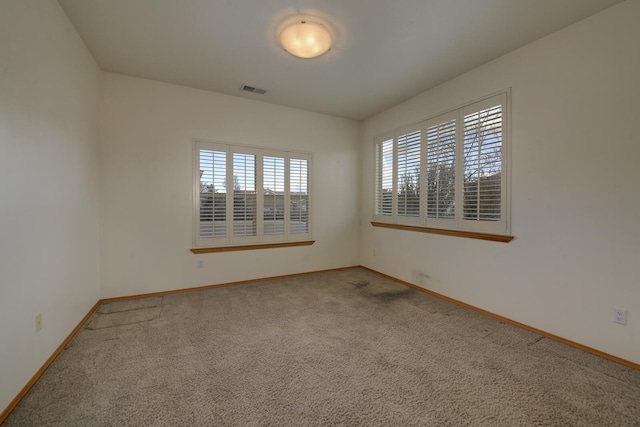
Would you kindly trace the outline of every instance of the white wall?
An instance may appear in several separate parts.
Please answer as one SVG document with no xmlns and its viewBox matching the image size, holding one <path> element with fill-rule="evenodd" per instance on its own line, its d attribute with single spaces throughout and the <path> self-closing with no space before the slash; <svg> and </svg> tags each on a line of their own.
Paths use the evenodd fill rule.
<svg viewBox="0 0 640 427">
<path fill-rule="evenodd" d="M 98 179 L 97 143 L 100 71 L 57 2 L 52 0 L 1 0 L 0 9 L 0 412 L 4 409 L 73 329 L 99 298 L 98 279 Z M 34 329 L 34 315 L 42 312 L 43 328 L 37 335 Z"/>
<path fill-rule="evenodd" d="M 640 157 L 640 58 L 638 54 L 640 1 L 628 1 L 491 62 L 366 120 L 363 126 L 362 151 L 363 178 L 361 264 L 462 301 L 633 362 L 640 363 L 640 198 L 638 164 Z M 371 227 L 374 169 L 373 137 L 378 134 L 495 92 L 512 86 L 512 233 L 516 239 L 508 244 Z M 628 308 L 628 326 L 611 323 L 612 306 Z M 426 272 L 431 279 L 419 281 L 418 271 Z"/>
<path fill-rule="evenodd" d="M 103 298 L 161 291 L 353 265 L 358 263 L 358 202 L 359 159 L 360 123 L 353 121 L 180 86 L 105 73 L 101 124 L 101 294 Z M 192 254 L 192 209 L 193 137 L 242 144 L 313 152 L 312 191 L 313 238 L 317 241 L 313 246 L 196 255 Z M 197 269 L 197 259 L 205 260 L 205 268 Z"/>
</svg>

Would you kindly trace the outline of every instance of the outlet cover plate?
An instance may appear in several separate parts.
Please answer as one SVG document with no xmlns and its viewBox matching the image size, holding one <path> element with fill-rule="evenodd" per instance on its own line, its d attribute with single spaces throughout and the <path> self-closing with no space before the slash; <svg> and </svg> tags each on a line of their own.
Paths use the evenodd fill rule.
<svg viewBox="0 0 640 427">
<path fill-rule="evenodd" d="M 616 323 L 623 325 L 626 325 L 627 321 L 627 310 L 622 308 L 616 307 L 614 307 L 612 313 L 613 318 L 613 322 Z"/>
</svg>

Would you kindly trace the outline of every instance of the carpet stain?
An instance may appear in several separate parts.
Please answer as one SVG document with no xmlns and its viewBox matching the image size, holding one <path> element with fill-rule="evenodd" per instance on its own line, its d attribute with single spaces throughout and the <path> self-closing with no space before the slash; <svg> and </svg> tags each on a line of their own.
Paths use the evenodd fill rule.
<svg viewBox="0 0 640 427">
<path fill-rule="evenodd" d="M 403 298 L 409 294 L 413 292 L 410 288 L 405 290 L 395 291 L 391 291 L 376 293 L 368 293 L 367 296 L 380 302 L 385 303 L 389 303 Z"/>
<path fill-rule="evenodd" d="M 383 303 L 389 303 L 403 298 L 409 294 L 413 293 L 415 291 L 406 288 L 392 291 L 374 292 L 369 286 L 371 281 L 365 280 L 360 280 L 358 281 L 352 281 L 348 283 L 353 286 L 360 291 L 363 296 L 376 301 Z"/>
<path fill-rule="evenodd" d="M 350 284 L 359 289 L 361 289 L 367 287 L 370 283 L 369 281 L 363 280 L 364 281 L 359 281 L 349 282 Z"/>
<path fill-rule="evenodd" d="M 392 363 L 388 358 L 382 355 L 380 355 L 376 360 L 376 364 L 380 369 L 389 370 L 395 369 L 397 367 L 397 363 Z"/>
</svg>

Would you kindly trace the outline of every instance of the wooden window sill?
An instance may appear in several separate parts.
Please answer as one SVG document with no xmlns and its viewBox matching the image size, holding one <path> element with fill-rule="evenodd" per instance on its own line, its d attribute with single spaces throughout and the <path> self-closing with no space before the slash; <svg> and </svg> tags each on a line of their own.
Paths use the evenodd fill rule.
<svg viewBox="0 0 640 427">
<path fill-rule="evenodd" d="M 371 226 L 386 228 L 418 232 L 444 235 L 451 236 L 484 240 L 491 241 L 502 242 L 507 243 L 514 239 L 514 236 L 492 234 L 466 231 L 442 229 L 417 226 L 413 226 L 375 222 L 371 222 Z"/>
<path fill-rule="evenodd" d="M 192 248 L 191 252 L 195 254 L 238 251 L 251 250 L 265 249 L 289 247 L 302 246 L 308 246 L 314 244 L 316 240 L 311 240 L 307 241 L 284 242 L 270 243 L 265 243 L 246 245 L 226 246 L 203 248 Z"/>
</svg>

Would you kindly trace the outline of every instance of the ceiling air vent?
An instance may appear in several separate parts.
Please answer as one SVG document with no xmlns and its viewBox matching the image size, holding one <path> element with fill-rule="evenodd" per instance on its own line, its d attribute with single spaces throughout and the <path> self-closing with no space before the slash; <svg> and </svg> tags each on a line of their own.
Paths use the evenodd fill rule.
<svg viewBox="0 0 640 427">
<path fill-rule="evenodd" d="M 265 89 L 258 88 L 243 84 L 241 87 L 241 90 L 257 94 L 263 95 L 268 91 Z"/>
</svg>

